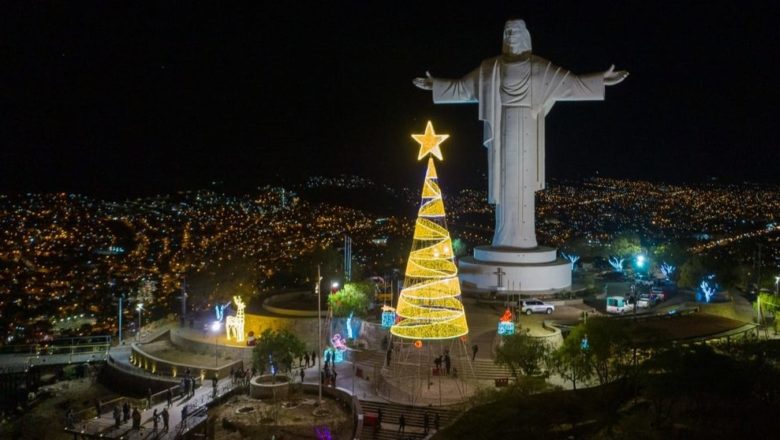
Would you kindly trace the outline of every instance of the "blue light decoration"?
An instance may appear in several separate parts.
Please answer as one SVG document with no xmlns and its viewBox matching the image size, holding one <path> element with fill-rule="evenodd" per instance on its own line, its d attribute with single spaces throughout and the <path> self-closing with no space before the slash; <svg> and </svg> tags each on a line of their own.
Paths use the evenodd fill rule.
<svg viewBox="0 0 780 440">
<path fill-rule="evenodd" d="M 381 324 L 383 328 L 389 328 L 393 326 L 396 320 L 396 314 L 394 308 L 389 306 L 382 306 Z"/>
<path fill-rule="evenodd" d="M 645 255 L 641 254 L 640 254 L 636 256 L 636 258 L 635 263 L 637 268 L 643 268 L 645 264 L 646 260 L 646 259 Z"/>
<path fill-rule="evenodd" d="M 515 325 L 512 319 L 512 313 L 508 307 L 500 319 L 498 324 L 498 328 L 497 333 L 502 336 L 513 335 L 515 332 Z"/>
<path fill-rule="evenodd" d="M 703 279 L 700 284 L 696 294 L 696 301 L 702 302 L 709 303 L 714 296 L 719 290 L 719 286 L 715 280 L 715 274 L 710 274 Z"/>
<path fill-rule="evenodd" d="M 347 347 L 344 338 L 338 333 L 333 335 L 331 339 L 331 343 L 332 347 L 326 348 L 323 353 L 323 359 L 327 359 L 328 352 L 329 353 L 334 364 L 344 362 L 344 353 L 347 349 Z"/>
<path fill-rule="evenodd" d="M 562 259 L 563 258 L 569 261 L 570 261 L 572 270 L 574 272 L 576 263 L 580 260 L 580 256 L 578 256 L 574 254 L 568 254 L 564 252 L 561 252 Z"/>
<path fill-rule="evenodd" d="M 589 343 L 587 335 L 584 335 L 584 336 L 581 341 L 580 346 L 580 347 L 582 351 L 586 351 L 589 350 Z"/>
<path fill-rule="evenodd" d="M 316 427 L 314 428 L 316 437 L 317 440 L 332 440 L 332 437 L 328 427 L 324 425 L 322 426 Z"/>
<path fill-rule="evenodd" d="M 224 313 L 225 309 L 229 307 L 231 303 L 229 302 L 228 302 L 223 305 L 218 303 L 215 307 L 216 321 L 218 322 L 222 322 L 224 317 Z"/>
<path fill-rule="evenodd" d="M 498 335 L 504 336 L 513 335 L 515 332 L 515 324 L 512 322 L 499 322 L 498 325 Z"/>
<path fill-rule="evenodd" d="M 346 321 L 347 336 L 349 340 L 355 339 L 354 338 L 352 327 L 352 320 L 354 312 L 351 311 L 349 316 Z"/>
<path fill-rule="evenodd" d="M 671 275 L 675 272 L 676 268 L 676 267 L 665 262 L 663 262 L 660 268 L 660 269 L 662 273 L 666 279 L 669 279 Z"/>
<path fill-rule="evenodd" d="M 343 363 L 344 359 L 343 351 L 336 349 L 332 347 L 327 347 L 323 352 L 323 359 L 328 359 L 328 355 L 330 354 L 333 364 Z"/>
<path fill-rule="evenodd" d="M 623 264 L 625 260 L 626 259 L 615 257 L 610 257 L 608 261 L 615 271 L 615 272 L 622 273 L 623 271 Z"/>
</svg>

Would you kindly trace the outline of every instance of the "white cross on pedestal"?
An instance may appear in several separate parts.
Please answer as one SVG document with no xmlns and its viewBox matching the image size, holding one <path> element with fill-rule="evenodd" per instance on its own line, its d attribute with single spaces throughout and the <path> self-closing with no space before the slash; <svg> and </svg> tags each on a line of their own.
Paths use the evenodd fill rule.
<svg viewBox="0 0 780 440">
<path fill-rule="evenodd" d="M 497 287 L 499 288 L 503 287 L 503 276 L 507 273 L 503 271 L 501 267 L 498 267 L 496 272 L 493 272 L 493 274 L 497 275 Z"/>
</svg>

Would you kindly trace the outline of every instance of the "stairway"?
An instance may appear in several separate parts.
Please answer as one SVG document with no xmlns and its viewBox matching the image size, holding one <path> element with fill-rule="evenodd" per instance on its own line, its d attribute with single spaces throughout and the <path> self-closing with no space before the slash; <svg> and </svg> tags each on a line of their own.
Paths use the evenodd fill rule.
<svg viewBox="0 0 780 440">
<path fill-rule="evenodd" d="M 441 429 L 453 422 L 459 414 L 458 410 L 445 407 L 415 407 L 392 403 L 369 401 L 360 400 L 363 412 L 377 413 L 380 408 L 382 412 L 382 428 L 364 425 L 360 439 L 399 440 L 398 427 L 399 418 L 402 413 L 406 420 L 406 428 L 402 438 L 420 439 L 424 437 L 423 430 L 423 418 L 425 413 L 429 413 L 429 433 L 435 430 L 435 414 L 439 414 Z"/>
</svg>

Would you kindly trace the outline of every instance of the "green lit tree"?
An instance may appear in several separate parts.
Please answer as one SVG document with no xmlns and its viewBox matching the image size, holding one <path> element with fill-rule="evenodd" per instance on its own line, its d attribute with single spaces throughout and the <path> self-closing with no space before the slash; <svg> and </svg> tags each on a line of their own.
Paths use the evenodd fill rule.
<svg viewBox="0 0 780 440">
<path fill-rule="evenodd" d="M 636 255 L 641 251 L 641 245 L 640 238 L 636 233 L 630 232 L 622 233 L 616 236 L 609 247 L 609 254 L 614 256 L 625 257 Z"/>
<path fill-rule="evenodd" d="M 334 316 L 344 317 L 354 313 L 355 315 L 364 316 L 373 300 L 375 295 L 375 285 L 368 280 L 363 282 L 354 282 L 346 283 L 343 288 L 335 293 L 328 296 L 328 302 L 333 312 Z"/>
</svg>

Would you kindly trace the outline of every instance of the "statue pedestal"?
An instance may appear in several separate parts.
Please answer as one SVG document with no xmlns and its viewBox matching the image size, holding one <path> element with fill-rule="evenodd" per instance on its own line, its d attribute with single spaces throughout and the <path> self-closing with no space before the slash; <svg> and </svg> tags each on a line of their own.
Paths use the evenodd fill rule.
<svg viewBox="0 0 780 440">
<path fill-rule="evenodd" d="M 571 288 L 571 265 L 569 261 L 557 257 L 557 249 L 541 246 L 529 249 L 506 247 L 479 246 L 474 249 L 474 256 L 460 259 L 458 265 L 462 291 L 483 292 L 512 291 L 542 296 Z"/>
</svg>

